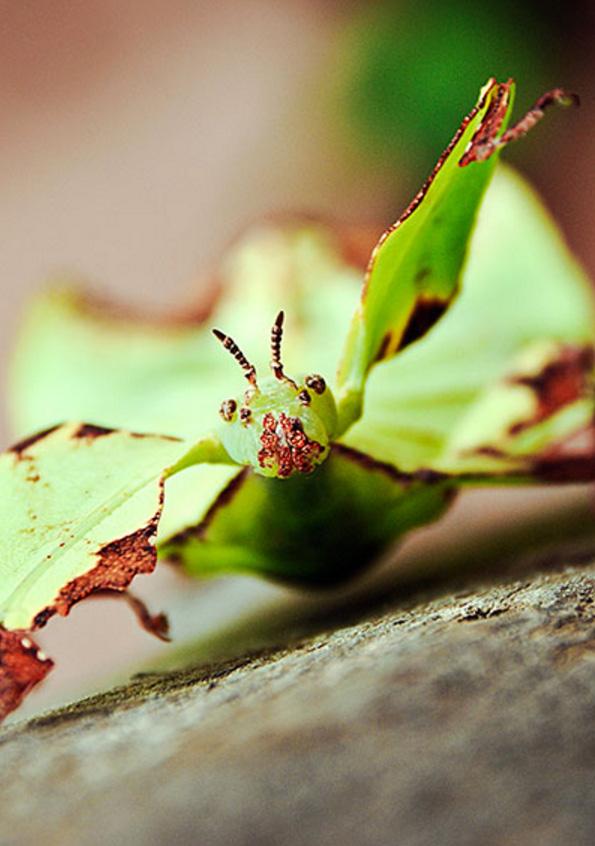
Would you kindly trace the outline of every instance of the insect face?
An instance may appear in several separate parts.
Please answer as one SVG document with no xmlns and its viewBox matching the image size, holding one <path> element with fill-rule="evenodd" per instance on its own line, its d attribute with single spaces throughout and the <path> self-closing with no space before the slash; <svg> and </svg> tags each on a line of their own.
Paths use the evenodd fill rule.
<svg viewBox="0 0 595 846">
<path fill-rule="evenodd" d="M 287 478 L 296 473 L 311 473 L 328 455 L 330 441 L 337 427 L 337 416 L 334 398 L 324 379 L 318 375 L 311 375 L 294 380 L 285 374 L 281 358 L 283 313 L 279 314 L 273 326 L 271 337 L 271 369 L 273 376 L 258 383 L 255 370 L 232 339 L 217 330 L 215 335 L 240 364 L 251 386 L 241 400 L 230 399 L 222 403 L 220 414 L 224 423 L 221 433 L 221 439 L 229 455 L 238 463 L 251 466 L 260 475 L 277 478 Z"/>
<path fill-rule="evenodd" d="M 301 394 L 306 390 L 301 379 L 296 388 L 291 385 L 271 378 L 263 381 L 259 390 L 251 395 L 248 402 L 244 399 L 239 411 L 229 418 L 225 417 L 221 433 L 221 438 L 226 449 L 233 459 L 242 464 L 251 465 L 256 472 L 269 477 L 286 478 L 296 473 L 310 473 L 327 457 L 331 438 L 336 427 L 336 410 L 331 391 L 327 387 L 324 397 L 312 393 L 308 404 L 304 403 Z"/>
</svg>

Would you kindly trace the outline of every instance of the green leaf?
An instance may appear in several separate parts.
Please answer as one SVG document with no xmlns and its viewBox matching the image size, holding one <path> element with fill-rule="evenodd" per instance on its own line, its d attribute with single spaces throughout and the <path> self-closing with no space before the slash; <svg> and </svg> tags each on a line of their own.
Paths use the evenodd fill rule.
<svg viewBox="0 0 595 846">
<path fill-rule="evenodd" d="M 344 437 L 343 442 L 408 471 L 426 467 L 449 472 L 506 472 L 521 466 L 520 456 L 533 456 L 590 424 L 593 406 L 588 387 L 595 333 L 595 300 L 589 282 L 536 195 L 518 175 L 501 165 L 482 205 L 459 297 L 431 333 L 395 358 L 376 367 L 367 382 L 363 417 Z"/>
<path fill-rule="evenodd" d="M 137 434 L 85 424 L 68 424 L 30 436 L 0 455 L 0 495 L 5 504 L 0 531 L 0 549 L 2 577 L 0 588 L 0 623 L 7 629 L 28 630 L 44 624 L 54 613 L 66 614 L 71 605 L 98 589 L 124 590 L 136 574 L 153 570 L 156 558 L 154 544 L 163 508 L 163 488 L 166 479 L 195 462 L 230 460 L 207 438 L 188 449 L 189 444 L 171 437 Z M 193 502 L 192 518 L 200 518 L 238 467 L 226 467 L 214 486 L 214 477 L 202 504 Z M 181 528 L 178 521 L 169 520 L 169 530 Z M 202 487 L 206 494 L 207 486 L 203 476 Z"/>
<path fill-rule="evenodd" d="M 496 156 L 471 167 L 462 167 L 464 157 L 483 136 L 494 139 L 503 131 L 510 114 L 514 90 L 513 83 L 498 84 L 491 79 L 482 90 L 477 104 L 463 122 L 423 187 L 403 214 L 382 236 L 371 256 L 359 306 L 352 321 L 338 375 L 340 414 L 343 432 L 359 415 L 365 380 L 372 366 L 378 361 L 390 358 L 397 352 L 423 336 L 445 312 L 456 294 L 471 232 L 482 197 L 496 164 Z"/>
<path fill-rule="evenodd" d="M 152 571 L 155 563 L 154 541 L 162 506 L 163 470 L 181 455 L 180 441 L 154 436 L 140 436 L 78 424 L 69 424 L 27 439 L 0 455 L 0 492 L 5 505 L 0 531 L 0 551 L 3 577 L 0 592 L 0 622 L 8 629 L 31 629 L 43 623 L 54 613 L 67 613 L 71 605 L 89 593 L 100 588 L 124 589 L 136 573 Z"/>
</svg>

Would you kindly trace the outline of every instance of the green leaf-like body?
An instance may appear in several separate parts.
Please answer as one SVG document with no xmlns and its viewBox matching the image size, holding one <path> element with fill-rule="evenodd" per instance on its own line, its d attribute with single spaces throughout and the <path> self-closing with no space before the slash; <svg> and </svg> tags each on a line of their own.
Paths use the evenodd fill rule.
<svg viewBox="0 0 595 846">
<path fill-rule="evenodd" d="M 559 456 L 569 437 L 593 425 L 594 298 L 582 274 L 536 199 L 520 179 L 504 170 L 488 192 L 475 236 L 471 239 L 479 206 L 492 175 L 500 147 L 528 131 L 549 104 L 573 102 L 560 88 L 546 94 L 516 126 L 505 132 L 514 87 L 490 82 L 415 200 L 374 249 L 359 301 L 357 267 L 366 264 L 345 234 L 313 223 L 262 224 L 232 250 L 221 270 L 219 295 L 200 315 L 159 325 L 110 313 L 66 290 L 40 296 L 28 316 L 12 372 L 12 405 L 17 433 L 27 438 L 0 456 L 0 490 L 7 505 L 0 533 L 0 714 L 9 711 L 50 668 L 23 634 L 97 589 L 125 590 L 134 575 L 154 569 L 157 536 L 162 554 L 179 559 L 190 573 L 203 576 L 236 570 L 319 587 L 341 582 L 368 566 L 402 533 L 437 518 L 461 485 L 594 478 L 595 456 L 582 463 Z M 261 376 L 268 370 L 270 321 L 282 308 L 288 315 L 282 361 L 270 382 L 257 389 L 253 366 Z M 237 359 L 224 355 L 207 330 L 213 325 L 225 328 L 216 334 Z M 237 394 L 245 386 L 238 361 L 251 382 L 249 396 Z M 137 436 L 111 426 L 165 434 Z M 240 463 L 280 478 L 265 478 Z M 88 423 L 55 425 L 68 418 Z"/>
<path fill-rule="evenodd" d="M 476 106 L 463 122 L 424 186 L 396 223 L 383 234 L 371 257 L 359 305 L 353 318 L 338 376 L 340 411 L 342 407 L 342 430 L 347 429 L 359 414 L 364 385 L 369 370 L 376 362 L 387 359 L 424 335 L 444 314 L 458 290 L 469 239 L 480 203 L 496 164 L 496 157 L 463 168 L 463 156 L 483 134 L 494 138 L 504 130 L 511 111 L 514 86 L 509 83 L 500 85 L 490 80 L 483 90 Z"/>
<path fill-rule="evenodd" d="M 99 588 L 124 589 L 136 573 L 152 571 L 155 561 L 154 540 L 162 506 L 163 470 L 181 454 L 180 441 L 154 436 L 139 436 L 72 423 L 29 439 L 0 455 L 0 493 L 5 504 L 0 529 L 0 555 L 2 578 L 0 588 L 0 622 L 8 629 L 30 629 L 42 624 L 54 613 L 66 613 L 73 603 Z"/>
<path fill-rule="evenodd" d="M 592 414 L 592 401 L 588 395 L 589 352 L 595 344 L 595 302 L 590 284 L 534 192 L 511 170 L 501 166 L 486 196 L 472 241 L 461 293 L 448 312 L 431 333 L 392 360 L 378 365 L 370 375 L 366 388 L 364 415 L 343 438 L 345 443 L 410 472 L 425 466 L 447 472 L 502 472 L 518 463 L 505 459 L 508 453 L 533 455 L 588 425 Z M 575 367 L 559 368 L 558 405 L 550 403 L 549 416 L 540 418 L 540 392 L 526 383 L 550 364 L 566 360 Z"/>
<path fill-rule="evenodd" d="M 402 534 L 439 516 L 450 501 L 454 486 L 448 479 L 429 484 L 425 478 L 408 477 L 355 452 L 337 447 L 315 474 L 283 480 L 262 478 L 246 468 L 227 488 L 201 522 L 163 544 L 161 553 L 181 562 L 191 574 L 202 577 L 240 571 L 303 585 L 329 586 L 345 581 L 361 571 L 364 563 L 372 561 Z"/>
</svg>

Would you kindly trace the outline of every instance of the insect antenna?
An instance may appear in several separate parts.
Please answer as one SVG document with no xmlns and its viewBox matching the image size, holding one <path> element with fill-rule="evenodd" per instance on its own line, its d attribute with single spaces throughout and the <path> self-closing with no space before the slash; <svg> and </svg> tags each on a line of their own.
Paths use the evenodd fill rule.
<svg viewBox="0 0 595 846">
<path fill-rule="evenodd" d="M 257 384 L 256 369 L 248 360 L 244 354 L 232 338 L 224 333 L 217 329 L 212 329 L 213 334 L 230 353 L 239 364 L 244 371 L 245 377 L 254 388 L 258 388 Z"/>
<path fill-rule="evenodd" d="M 283 365 L 281 359 L 281 348 L 283 333 L 284 313 L 282 309 L 277 316 L 271 330 L 271 360 L 270 364 L 272 372 L 276 379 L 286 382 L 298 390 L 298 385 L 289 377 L 284 372 Z"/>
</svg>

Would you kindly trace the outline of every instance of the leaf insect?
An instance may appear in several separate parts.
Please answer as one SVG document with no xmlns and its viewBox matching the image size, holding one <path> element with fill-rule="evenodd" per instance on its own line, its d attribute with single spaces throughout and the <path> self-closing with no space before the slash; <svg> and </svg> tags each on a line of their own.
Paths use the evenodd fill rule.
<svg viewBox="0 0 595 846">
<path fill-rule="evenodd" d="M 526 133 L 552 104 L 571 105 L 577 98 L 559 89 L 546 93 L 518 123 L 507 129 L 515 84 L 490 79 L 411 205 L 380 237 L 367 260 L 354 233 L 308 221 L 262 224 L 239 241 L 222 262 L 219 294 L 198 314 L 160 324 L 131 319 L 65 287 L 40 294 L 28 311 L 13 360 L 10 399 L 14 427 L 21 439 L 0 456 L 0 489 L 5 507 L 0 527 L 0 714 L 9 713 L 52 666 L 29 637 L 55 614 L 66 615 L 74 603 L 101 590 L 126 593 L 135 574 L 152 572 L 159 554 L 199 577 L 236 571 L 312 586 L 334 585 L 357 574 L 407 531 L 438 518 L 461 487 L 592 481 L 595 477 L 593 433 L 594 299 L 588 282 L 532 190 L 510 169 L 495 166 L 502 148 Z M 143 624 L 164 637 L 166 623 L 130 599 Z"/>
</svg>

